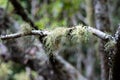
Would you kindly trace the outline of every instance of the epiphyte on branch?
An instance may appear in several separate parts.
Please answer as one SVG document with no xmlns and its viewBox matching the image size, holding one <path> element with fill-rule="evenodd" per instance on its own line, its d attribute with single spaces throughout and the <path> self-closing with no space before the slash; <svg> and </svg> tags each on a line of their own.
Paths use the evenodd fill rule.
<svg viewBox="0 0 120 80">
<path fill-rule="evenodd" d="M 24 33 L 30 33 L 32 30 L 31 26 L 27 23 L 24 23 L 20 26 L 21 30 L 20 31 Z"/>
</svg>

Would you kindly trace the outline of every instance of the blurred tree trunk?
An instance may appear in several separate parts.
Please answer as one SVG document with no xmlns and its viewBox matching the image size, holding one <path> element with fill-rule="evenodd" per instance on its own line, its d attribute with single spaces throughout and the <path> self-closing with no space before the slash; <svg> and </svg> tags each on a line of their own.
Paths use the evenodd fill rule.
<svg viewBox="0 0 120 80">
<path fill-rule="evenodd" d="M 97 29 L 98 29 L 104 32 L 110 32 L 110 21 L 109 17 L 108 8 L 107 0 L 95 0 L 95 4 L 94 2 L 95 6 L 94 5 L 95 10 L 95 19 L 96 23 L 95 21 L 96 25 Z M 108 55 L 104 50 L 105 41 L 104 43 L 101 39 L 99 46 L 99 51 L 101 58 L 101 77 L 102 79 L 100 80 L 108 80 L 109 76 L 109 68 L 108 61 L 109 63 L 108 57 Z"/>
<path fill-rule="evenodd" d="M 86 63 L 86 76 L 87 76 L 89 80 L 94 80 L 95 76 L 94 70 L 95 66 L 94 67 L 95 59 L 95 48 L 93 47 L 89 47 L 87 50 L 87 55 L 85 56 L 87 56 L 86 60 L 87 58 Z M 86 10 L 87 18 L 86 16 L 87 25 L 92 26 L 93 27 L 95 23 L 94 22 L 94 9 L 93 0 L 85 0 L 86 2 Z M 88 41 L 88 45 L 94 45 L 94 43 L 95 39 L 93 38 L 92 38 Z"/>
<path fill-rule="evenodd" d="M 87 20 L 87 24 L 90 26 L 94 26 L 94 9 L 93 0 L 86 0 L 86 8 Z"/>
<path fill-rule="evenodd" d="M 96 75 L 95 77 L 96 74 L 94 72 L 95 64 L 94 66 L 95 62 L 95 52 L 94 54 L 95 50 L 93 48 L 95 47 L 90 47 L 92 48 L 88 48 L 87 52 L 87 56 L 85 57 L 87 57 L 86 62 L 85 66 L 86 64 L 86 75 L 88 78 L 88 80 L 97 80 L 95 79 Z M 94 45 L 92 43 L 94 42 L 90 43 L 88 44 L 90 45 Z"/>
<path fill-rule="evenodd" d="M 120 25 L 115 35 L 116 40 L 117 44 L 116 43 L 115 54 L 114 52 L 115 56 L 114 54 L 113 64 L 112 75 L 112 79 L 110 80 L 120 80 L 120 70 L 119 72 L 120 66 Z"/>
</svg>

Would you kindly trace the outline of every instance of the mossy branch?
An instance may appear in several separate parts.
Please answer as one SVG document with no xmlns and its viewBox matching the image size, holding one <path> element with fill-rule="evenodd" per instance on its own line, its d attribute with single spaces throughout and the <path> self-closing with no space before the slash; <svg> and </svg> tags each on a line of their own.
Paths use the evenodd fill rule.
<svg viewBox="0 0 120 80">
<path fill-rule="evenodd" d="M 87 26 L 79 25 L 74 27 L 68 28 L 64 27 L 60 27 L 52 30 L 47 31 L 43 30 L 45 31 L 37 30 L 32 30 L 29 25 L 26 24 L 23 26 L 21 26 L 25 28 L 21 31 L 17 33 L 6 35 L 1 35 L 0 38 L 2 40 L 4 40 L 16 38 L 29 35 L 34 35 L 45 36 L 43 40 L 45 45 L 48 49 L 49 51 L 53 51 L 59 48 L 60 48 L 62 42 L 63 44 L 63 42 L 66 43 L 70 41 L 74 42 L 74 44 L 76 44 L 87 41 L 89 36 L 91 36 L 88 34 L 92 34 L 104 40 L 110 40 L 108 39 L 113 38 L 112 36 L 105 33 L 94 28 Z"/>
</svg>

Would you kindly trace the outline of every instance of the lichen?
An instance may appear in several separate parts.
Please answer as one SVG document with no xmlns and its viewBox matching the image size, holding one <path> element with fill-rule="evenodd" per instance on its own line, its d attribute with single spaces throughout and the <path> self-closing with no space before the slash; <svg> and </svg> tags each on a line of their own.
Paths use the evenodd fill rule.
<svg viewBox="0 0 120 80">
<path fill-rule="evenodd" d="M 111 40 L 107 42 L 104 47 L 105 47 L 105 51 L 108 51 L 115 48 L 116 42 L 115 40 Z"/>
<path fill-rule="evenodd" d="M 73 41 L 76 43 L 87 42 L 88 40 L 88 39 L 90 32 L 88 32 L 87 27 L 88 26 L 78 25 L 80 26 L 76 26 L 74 30 L 71 32 L 72 40 Z"/>
<path fill-rule="evenodd" d="M 89 33 L 86 26 L 80 25 L 72 28 L 67 28 L 63 27 L 57 28 L 53 30 L 50 30 L 50 34 L 49 34 L 44 38 L 44 42 L 48 52 L 51 53 L 51 51 L 53 51 L 57 50 L 57 49 L 62 47 L 66 45 L 63 44 L 63 41 L 65 43 L 69 43 L 70 42 L 74 43 L 74 45 L 79 43 L 86 42 L 88 39 Z"/>
<path fill-rule="evenodd" d="M 45 46 L 47 47 L 49 53 L 52 51 L 56 50 L 58 48 L 61 41 L 61 39 L 66 33 L 67 28 L 59 27 L 61 28 L 57 28 L 53 30 L 50 30 L 50 34 L 47 35 L 44 39 Z"/>
<path fill-rule="evenodd" d="M 32 28 L 31 28 L 30 24 L 26 23 L 23 23 L 20 27 L 20 32 L 27 33 L 31 32 Z"/>
</svg>

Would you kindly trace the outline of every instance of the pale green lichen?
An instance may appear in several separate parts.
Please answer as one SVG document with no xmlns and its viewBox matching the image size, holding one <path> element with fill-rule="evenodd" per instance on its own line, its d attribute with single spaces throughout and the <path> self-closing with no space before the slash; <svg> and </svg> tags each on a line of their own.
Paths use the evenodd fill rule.
<svg viewBox="0 0 120 80">
<path fill-rule="evenodd" d="M 76 28 L 72 31 L 71 35 L 72 37 L 72 41 L 74 41 L 76 43 L 87 42 L 88 40 L 88 39 L 90 32 L 88 32 L 87 27 L 88 26 L 78 25 L 80 26 L 76 26 Z"/>
<path fill-rule="evenodd" d="M 51 50 L 52 51 L 53 51 L 58 48 L 61 41 L 61 38 L 66 34 L 67 28 L 59 27 L 61 28 L 57 28 L 53 30 L 50 30 L 51 33 L 47 35 L 44 39 L 45 45 L 50 53 Z"/>
<path fill-rule="evenodd" d="M 30 24 L 26 23 L 23 23 L 20 27 L 20 32 L 27 33 L 31 32 L 32 28 L 31 28 Z"/>
<path fill-rule="evenodd" d="M 111 40 L 107 42 L 104 47 L 105 47 L 105 51 L 108 51 L 115 48 L 116 42 L 115 40 Z"/>
<path fill-rule="evenodd" d="M 63 41 L 65 43 L 69 43 L 70 42 L 74 43 L 74 45 L 82 42 L 86 42 L 88 39 L 89 33 L 86 26 L 80 25 L 78 26 L 77 26 L 73 28 L 67 28 L 63 27 L 57 28 L 53 30 L 50 31 L 50 35 L 49 33 L 44 39 L 44 42 L 47 49 L 49 53 L 52 51 L 58 50 L 57 49 L 62 47 L 66 45 L 63 44 Z"/>
</svg>

